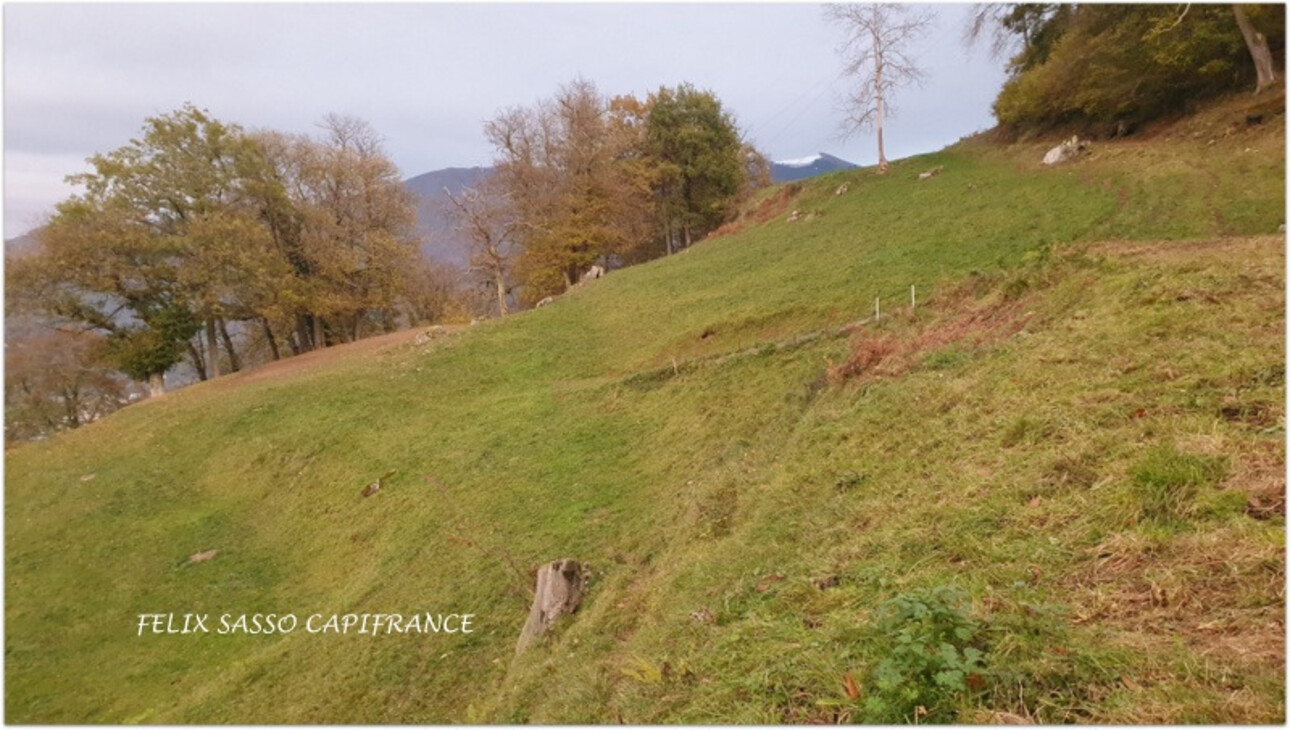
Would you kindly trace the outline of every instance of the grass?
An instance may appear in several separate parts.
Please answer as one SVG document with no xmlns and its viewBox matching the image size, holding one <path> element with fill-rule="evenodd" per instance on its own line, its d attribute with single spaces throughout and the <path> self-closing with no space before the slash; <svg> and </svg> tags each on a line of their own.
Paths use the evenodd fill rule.
<svg viewBox="0 0 1290 730">
<path fill-rule="evenodd" d="M 960 591 L 983 669 L 931 710 L 967 722 L 1001 711 L 1050 722 L 1280 722 L 1284 720 L 1284 238 L 1272 236 L 1284 213 L 1283 117 L 1218 141 L 1105 145 L 1074 168 L 1040 169 L 1035 150 L 969 144 L 895 163 L 886 177 L 865 169 L 805 182 L 779 212 L 671 258 L 613 273 L 545 308 L 418 343 L 399 337 L 382 347 L 338 351 L 314 366 L 268 378 L 242 373 L 134 406 L 82 429 L 6 453 L 6 720 L 19 723 L 797 722 L 875 719 L 865 704 L 890 646 L 877 608 L 890 600 Z M 475 633 L 450 636 L 136 636 L 139 612 L 476 613 Z M 592 587 L 578 614 L 518 658 L 513 649 L 527 611 L 522 571 L 567 556 L 592 566 Z M 378 495 L 361 498 L 362 487 L 390 470 Z M 214 548 L 216 558 L 193 564 L 188 556 Z M 886 318 L 867 322 L 880 295 Z M 791 208 L 816 212 L 789 224 Z"/>
</svg>

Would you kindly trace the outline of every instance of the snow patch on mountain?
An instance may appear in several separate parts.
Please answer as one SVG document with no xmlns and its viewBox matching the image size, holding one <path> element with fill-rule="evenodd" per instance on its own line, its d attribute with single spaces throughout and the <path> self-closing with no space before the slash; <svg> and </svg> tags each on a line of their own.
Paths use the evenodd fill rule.
<svg viewBox="0 0 1290 730">
<path fill-rule="evenodd" d="M 775 164 L 790 167 L 807 167 L 822 159 L 823 155 L 820 153 L 805 157 L 775 161 Z"/>
</svg>

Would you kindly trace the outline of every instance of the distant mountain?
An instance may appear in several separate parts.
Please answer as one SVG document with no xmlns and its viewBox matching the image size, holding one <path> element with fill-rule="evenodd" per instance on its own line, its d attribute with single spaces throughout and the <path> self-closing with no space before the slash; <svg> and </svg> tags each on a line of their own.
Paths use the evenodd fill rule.
<svg viewBox="0 0 1290 730">
<path fill-rule="evenodd" d="M 491 172 L 491 168 L 474 167 L 470 168 L 448 168 L 419 175 L 405 181 L 405 186 L 415 195 L 418 219 L 418 231 L 425 241 L 422 246 L 422 253 L 440 262 L 463 268 L 468 264 L 467 241 L 456 229 L 444 206 L 447 202 L 445 187 L 455 195 L 465 188 L 477 185 Z"/>
<path fill-rule="evenodd" d="M 35 252 L 39 246 L 35 231 L 30 231 L 19 236 L 4 241 L 4 254 L 6 257 L 17 258 L 29 255 Z"/>
<path fill-rule="evenodd" d="M 825 153 L 818 153 L 805 158 L 772 162 L 771 167 L 772 182 L 776 184 L 809 178 L 826 173 L 841 170 L 857 168 L 855 164 Z"/>
</svg>

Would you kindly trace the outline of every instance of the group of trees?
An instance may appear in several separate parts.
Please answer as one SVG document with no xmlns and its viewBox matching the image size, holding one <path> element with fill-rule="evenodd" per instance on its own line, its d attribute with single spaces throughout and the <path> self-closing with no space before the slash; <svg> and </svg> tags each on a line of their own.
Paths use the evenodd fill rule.
<svg viewBox="0 0 1290 730">
<path fill-rule="evenodd" d="M 188 104 L 177 111 L 145 120 L 141 135 L 119 149 L 89 158 L 91 171 L 68 178 L 83 190 L 59 204 L 30 251 L 6 261 L 6 310 L 38 326 L 8 339 L 6 396 L 9 438 L 31 438 L 91 420 L 139 396 L 130 379 L 162 393 L 165 373 L 183 362 L 202 380 L 246 366 L 442 317 L 464 301 L 452 273 L 420 255 L 413 200 L 371 126 L 355 118 L 327 116 L 318 136 L 242 130 Z M 474 245 L 470 264 L 486 283 L 500 313 L 570 287 L 592 264 L 623 265 L 681 249 L 722 223 L 753 181 L 768 183 L 768 163 L 740 138 L 733 120 L 713 95 L 687 86 L 660 89 L 646 99 L 602 97 L 590 82 L 576 81 L 533 107 L 507 110 L 486 125 L 485 134 L 498 149 L 497 171 L 481 186 L 447 198 Z"/>
<path fill-rule="evenodd" d="M 11 310 L 41 314 L 56 326 L 100 334 L 94 353 L 117 370 L 160 391 L 164 373 L 186 358 L 201 379 L 240 368 L 249 356 L 269 360 L 396 328 L 400 320 L 420 320 L 434 315 L 436 278 L 418 254 L 413 203 L 374 131 L 362 120 L 327 116 L 321 137 L 272 132 L 249 133 L 191 106 L 145 121 L 142 136 L 117 150 L 88 159 L 93 171 L 70 178 L 85 190 L 60 204 L 51 220 L 37 232 L 37 251 L 8 263 Z"/>
<path fill-rule="evenodd" d="M 681 250 L 723 223 L 752 185 L 769 183 L 767 162 L 743 140 L 733 119 L 713 94 L 684 84 L 674 88 L 662 87 L 642 100 L 632 96 L 604 97 L 590 81 L 575 80 L 533 106 L 507 109 L 485 124 L 485 135 L 497 150 L 494 173 L 481 187 L 450 198 L 459 222 L 475 244 L 471 264 L 497 298 L 497 309 L 505 315 L 512 297 L 526 305 L 570 288 L 592 267 L 630 264 Z"/>
<path fill-rule="evenodd" d="M 34 433 L 76 424 L 121 404 L 130 394 L 117 372 L 162 391 L 164 373 L 185 359 L 201 380 L 258 360 L 274 359 L 442 317 L 456 294 L 451 276 L 418 254 L 414 202 L 372 128 L 356 118 L 328 116 L 319 136 L 245 131 L 190 105 L 146 121 L 140 139 L 89 160 L 92 171 L 70 178 L 85 191 L 64 201 L 39 233 L 36 252 L 8 262 L 8 312 L 35 315 L 57 328 L 10 348 L 7 402 Z M 579 78 L 532 106 L 507 109 L 485 124 L 484 133 L 496 150 L 495 171 L 481 186 L 448 196 L 448 206 L 473 244 L 469 263 L 500 314 L 568 289 L 594 266 L 620 266 L 678 252 L 721 225 L 753 187 L 769 183 L 769 163 L 743 137 L 715 94 L 684 84 L 639 97 L 602 95 L 593 83 Z M 1276 79 L 1274 59 L 1285 52 L 1284 6 L 1033 4 L 978 4 L 967 34 L 972 41 L 992 31 L 995 52 L 1018 48 L 994 110 L 1005 127 L 1040 129 L 1057 125 L 1134 123 L 1178 110 L 1192 100 L 1251 82 L 1258 92 Z M 844 30 L 844 74 L 852 80 L 844 130 L 877 129 L 879 172 L 886 169 L 882 130 L 895 90 L 922 77 L 908 49 L 931 26 L 931 15 L 893 4 L 827 5 L 824 15 Z M 42 358 L 53 364 L 44 371 L 33 364 Z"/>
<path fill-rule="evenodd" d="M 1272 59 L 1284 55 L 1285 13 L 1284 5 L 1155 5 L 1034 3 L 1015 5 L 992 4 L 979 6 L 968 34 L 971 39 L 993 31 L 995 51 L 1017 44 L 1021 47 L 1010 63 L 1011 76 L 994 105 L 1000 124 L 1015 129 L 1042 129 L 1056 126 L 1079 125 L 1113 129 L 1182 111 L 1197 100 L 1243 87 L 1261 90 L 1277 78 Z"/>
<path fill-rule="evenodd" d="M 74 428 L 116 410 L 141 394 L 137 388 L 123 378 L 103 357 L 102 336 L 94 333 L 46 328 L 33 318 L 11 316 L 6 321 L 5 384 L 5 443 L 37 438 L 65 428 Z"/>
<path fill-rule="evenodd" d="M 1018 48 L 1009 63 L 1010 77 L 995 102 L 994 111 L 1003 128 L 1018 131 L 1076 125 L 1119 132 L 1142 122 L 1185 109 L 1188 104 L 1253 82 L 1256 94 L 1277 80 L 1274 59 L 1285 56 L 1285 7 L 1281 5 L 1156 5 L 1033 3 L 978 3 L 970 15 L 964 38 L 970 45 L 988 36 L 995 56 Z M 827 4 L 824 16 L 846 34 L 839 48 L 849 88 L 843 107 L 842 135 L 876 129 L 879 173 L 887 169 L 883 136 L 885 120 L 892 115 L 891 97 L 899 87 L 920 82 L 924 75 L 911 54 L 911 45 L 923 36 L 934 21 L 931 14 L 893 3 Z"/>
</svg>

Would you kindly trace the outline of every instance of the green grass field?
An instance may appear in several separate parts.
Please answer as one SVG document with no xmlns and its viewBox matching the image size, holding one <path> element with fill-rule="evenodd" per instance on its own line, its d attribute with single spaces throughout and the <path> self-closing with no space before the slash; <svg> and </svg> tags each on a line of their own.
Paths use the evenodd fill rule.
<svg viewBox="0 0 1290 730">
<path fill-rule="evenodd" d="M 1102 144 L 1070 167 L 1042 168 L 1043 145 L 992 147 L 976 141 L 896 163 L 885 177 L 860 169 L 762 193 L 730 234 L 576 289 L 549 307 L 414 342 L 408 335 L 190 387 L 5 456 L 6 720 L 12 723 L 708 723 L 996 721 L 1004 712 L 1050 723 L 1284 723 L 1285 366 L 1284 115 L 1253 128 L 1223 126 L 1243 116 L 1236 101 L 1145 141 Z M 138 614 L 153 613 L 475 613 L 475 632 L 455 635 L 137 635 Z M 592 587 L 579 612 L 518 658 L 513 649 L 527 612 L 528 569 L 567 556 L 591 565 Z M 361 498 L 363 486 L 391 470 L 376 496 Z"/>
</svg>

